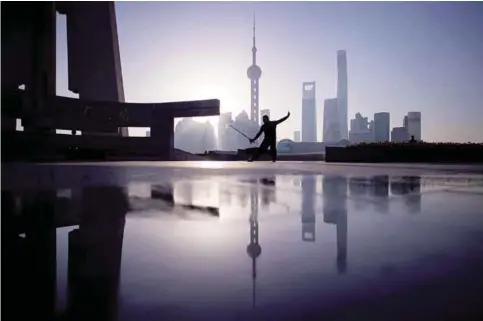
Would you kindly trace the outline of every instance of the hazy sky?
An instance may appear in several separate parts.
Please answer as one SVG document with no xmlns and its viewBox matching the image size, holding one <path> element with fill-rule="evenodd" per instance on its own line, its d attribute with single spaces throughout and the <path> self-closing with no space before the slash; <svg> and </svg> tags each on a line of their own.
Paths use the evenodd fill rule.
<svg viewBox="0 0 483 321">
<path fill-rule="evenodd" d="M 258 63 L 262 69 L 260 84 L 260 109 L 271 109 L 272 118 L 282 117 L 289 109 L 293 115 L 279 130 L 279 138 L 292 138 L 294 130 L 301 129 L 302 81 L 316 81 L 318 117 L 318 138 L 322 137 L 322 114 L 324 99 L 336 97 L 336 50 L 343 49 L 347 50 L 349 89 L 349 119 L 357 112 L 372 119 L 375 112 L 386 111 L 391 114 L 391 127 L 402 125 L 402 118 L 409 111 L 422 111 L 422 139 L 430 141 L 483 141 L 483 3 L 445 2 L 231 2 L 118 2 L 116 6 L 119 38 L 126 102 L 156 102 L 210 98 L 220 98 L 222 112 L 231 111 L 235 115 L 244 110 L 248 112 L 250 104 L 250 85 L 245 71 L 251 63 L 252 28 L 253 13 L 256 12 Z M 71 96 L 67 90 L 67 76 L 65 16 L 58 16 L 58 94 Z M 216 126 L 216 119 L 209 119 Z"/>
</svg>

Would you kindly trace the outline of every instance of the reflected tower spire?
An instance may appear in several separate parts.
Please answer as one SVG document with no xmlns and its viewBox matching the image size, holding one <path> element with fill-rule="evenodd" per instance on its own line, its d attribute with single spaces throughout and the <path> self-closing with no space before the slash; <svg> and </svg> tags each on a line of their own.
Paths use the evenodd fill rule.
<svg viewBox="0 0 483 321">
<path fill-rule="evenodd" d="M 249 218 L 250 226 L 250 242 L 247 248 L 247 253 L 252 260 L 252 300 L 253 308 L 255 308 L 256 302 L 256 281 L 257 273 L 256 264 L 256 260 L 261 254 L 262 250 L 259 244 L 259 237 L 258 214 L 258 186 L 252 187 L 250 201 L 251 209 L 250 220 Z"/>
<path fill-rule="evenodd" d="M 250 80 L 251 92 L 250 118 L 250 119 L 258 125 L 259 123 L 259 80 L 261 77 L 262 72 L 260 67 L 256 63 L 256 56 L 257 52 L 256 43 L 256 18 L 254 13 L 253 20 L 253 35 L 252 58 L 252 64 L 247 70 L 247 75 Z"/>
</svg>

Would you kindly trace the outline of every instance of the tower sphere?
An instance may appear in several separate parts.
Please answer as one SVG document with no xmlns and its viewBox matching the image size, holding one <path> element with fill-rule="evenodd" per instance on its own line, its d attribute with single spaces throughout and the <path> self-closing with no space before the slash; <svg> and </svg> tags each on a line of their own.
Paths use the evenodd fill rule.
<svg viewBox="0 0 483 321">
<path fill-rule="evenodd" d="M 252 65 L 248 68 L 247 73 L 247 75 L 249 79 L 254 80 L 259 80 L 261 77 L 262 72 L 260 67 L 256 65 Z"/>
<path fill-rule="evenodd" d="M 261 246 L 258 244 L 257 244 L 252 243 L 247 246 L 247 254 L 252 258 L 258 258 L 260 255 L 262 251 Z"/>
</svg>

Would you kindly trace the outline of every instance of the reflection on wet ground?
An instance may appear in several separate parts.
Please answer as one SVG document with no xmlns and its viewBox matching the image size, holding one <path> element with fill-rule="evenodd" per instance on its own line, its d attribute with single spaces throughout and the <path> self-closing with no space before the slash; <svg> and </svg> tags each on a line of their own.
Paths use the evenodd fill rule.
<svg viewBox="0 0 483 321">
<path fill-rule="evenodd" d="M 60 320 L 300 320 L 308 319 L 371 320 L 480 320 L 483 315 L 481 304 L 483 283 L 483 177 L 476 174 L 461 175 L 439 174 L 410 176 L 391 171 L 389 175 L 356 176 L 343 173 L 250 175 L 207 175 L 195 178 L 184 175 L 154 182 L 138 180 L 119 185 L 87 184 L 80 186 L 6 188 L 2 181 L 2 223 L 3 315 L 15 320 L 37 319 Z"/>
</svg>

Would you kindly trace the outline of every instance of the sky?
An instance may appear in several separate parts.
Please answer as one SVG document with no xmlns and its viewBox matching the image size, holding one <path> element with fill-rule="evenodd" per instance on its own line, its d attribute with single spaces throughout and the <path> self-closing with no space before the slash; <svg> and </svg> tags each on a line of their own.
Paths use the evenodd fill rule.
<svg viewBox="0 0 483 321">
<path fill-rule="evenodd" d="M 250 112 L 250 84 L 246 71 L 251 63 L 252 31 L 253 14 L 256 13 L 257 39 L 257 62 L 263 71 L 260 81 L 260 109 L 270 109 L 271 118 L 280 118 L 290 111 L 292 117 L 279 127 L 279 138 L 293 138 L 293 131 L 301 128 L 302 82 L 316 81 L 317 126 L 318 140 L 322 140 L 324 99 L 336 97 L 336 50 L 346 50 L 348 66 L 348 113 L 350 119 L 358 112 L 372 120 L 374 113 L 383 111 L 390 112 L 391 128 L 402 126 L 403 116 L 410 111 L 420 111 L 422 115 L 422 139 L 426 141 L 483 141 L 483 3 L 471 2 L 116 2 L 116 11 L 125 97 L 127 102 L 161 102 L 216 98 L 221 100 L 221 112 L 232 112 L 234 116 L 243 110 Z M 57 94 L 64 96 L 74 96 L 67 90 L 67 57 L 65 16 L 57 15 Z M 145 135 L 145 129 L 133 129 L 130 135 Z M 216 127 L 218 118 L 212 116 L 209 120 Z"/>
</svg>

